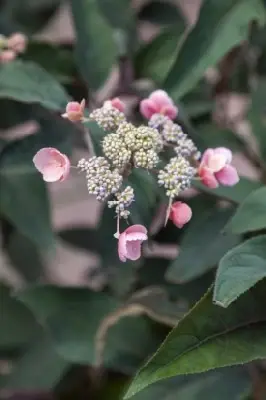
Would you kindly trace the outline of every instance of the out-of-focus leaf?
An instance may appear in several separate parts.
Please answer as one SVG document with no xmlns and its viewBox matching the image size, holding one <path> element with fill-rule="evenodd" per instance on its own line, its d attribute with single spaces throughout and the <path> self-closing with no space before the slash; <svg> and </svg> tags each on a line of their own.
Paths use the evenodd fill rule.
<svg viewBox="0 0 266 400">
<path fill-rule="evenodd" d="M 44 110 L 37 114 L 36 112 L 36 118 L 40 125 L 40 130 L 35 134 L 8 144 L 2 152 L 0 160 L 0 184 L 1 188 L 0 195 L 0 212 L 9 220 L 13 223 L 17 230 L 31 240 L 42 249 L 54 247 L 54 237 L 50 220 L 49 203 L 47 192 L 41 176 L 35 169 L 32 160 L 33 157 L 38 150 L 43 147 L 54 147 L 68 154 L 70 153 L 70 140 L 73 129 L 70 123 L 61 118 L 54 117 Z"/>
<path fill-rule="evenodd" d="M 69 366 L 69 363 L 58 355 L 55 350 L 52 341 L 48 335 L 42 334 L 39 339 L 29 344 L 25 352 L 15 363 L 10 373 L 4 378 L 3 387 L 6 390 L 37 391 L 50 390 L 54 388 L 58 383 Z"/>
<path fill-rule="evenodd" d="M 100 252 L 101 246 L 100 241 L 101 239 L 97 233 L 97 229 L 92 229 L 88 227 L 84 227 L 75 227 L 71 228 L 58 232 L 59 237 L 64 241 L 72 246 L 76 247 L 83 250 L 89 250 L 95 252 Z"/>
<path fill-rule="evenodd" d="M 231 368 L 225 368 L 219 371 L 204 373 L 198 376 L 186 377 L 177 377 L 155 384 L 150 387 L 145 389 L 132 398 L 135 400 L 158 400 L 162 399 L 173 400 L 179 399 L 180 400 L 214 400 L 223 400 L 227 398 L 231 400 L 240 400 L 240 396 L 251 388 L 251 380 L 248 373 L 244 368 L 233 367 Z"/>
<path fill-rule="evenodd" d="M 198 182 L 194 182 L 193 185 L 196 188 L 205 192 L 213 195 L 233 202 L 239 204 L 253 191 L 260 188 L 262 186 L 260 182 L 253 181 L 245 177 L 241 177 L 237 185 L 233 187 L 225 187 L 221 186 L 216 189 L 210 189 Z"/>
<path fill-rule="evenodd" d="M 112 27 L 114 29 L 113 33 L 116 46 L 120 55 L 126 55 L 132 53 L 136 45 L 137 37 L 136 24 L 135 17 L 133 9 L 131 0 L 98 0 L 100 9 L 102 13 L 108 22 Z"/>
<path fill-rule="evenodd" d="M 64 109 L 68 101 L 70 100 L 67 94 L 57 81 L 52 76 L 39 66 L 31 62 L 23 62 L 18 60 L 2 65 L 0 71 L 0 98 L 6 98 L 28 103 L 37 103 L 47 108 L 54 110 L 60 110 Z"/>
<path fill-rule="evenodd" d="M 246 241 L 228 252 L 220 261 L 216 276 L 214 292 L 214 301 L 220 306 L 227 307 L 241 295 L 257 283 L 257 282 L 266 277 L 266 235 L 261 235 Z"/>
<path fill-rule="evenodd" d="M 254 191 L 247 197 L 244 200 L 240 205 L 230 221 L 229 222 L 226 227 L 226 232 L 232 232 L 236 234 L 242 234 L 242 233 L 254 231 L 266 228 L 266 187 L 262 187 L 259 189 Z"/>
<path fill-rule="evenodd" d="M 185 283 L 201 275 L 216 265 L 219 260 L 226 252 L 239 243 L 239 238 L 230 233 L 226 234 L 221 232 L 234 211 L 231 209 L 219 209 L 205 210 L 205 212 L 195 216 L 192 221 L 180 243 L 180 253 L 168 268 L 165 278 L 171 282 Z"/>
<path fill-rule="evenodd" d="M 251 99 L 251 105 L 250 109 L 248 113 L 248 118 L 251 125 L 252 131 L 258 142 L 258 147 L 259 153 L 265 164 L 266 162 L 266 139 L 265 141 L 266 133 L 265 112 L 264 95 L 266 88 L 266 78 L 263 79 L 259 79 L 257 87 L 252 94 Z"/>
<path fill-rule="evenodd" d="M 138 14 L 138 19 L 161 25 L 165 25 L 172 24 L 176 26 L 182 25 L 183 31 L 185 27 L 185 23 L 183 15 L 182 15 L 178 6 L 166 1 L 152 0 L 141 8 Z"/>
<path fill-rule="evenodd" d="M 198 127 L 198 132 L 203 138 L 206 147 L 214 148 L 217 147 L 225 147 L 230 148 L 231 151 L 242 151 L 244 147 L 244 144 L 240 137 L 236 136 L 231 130 L 217 127 L 210 123 L 208 123 Z"/>
<path fill-rule="evenodd" d="M 117 320 L 111 320 L 107 317 L 103 322 L 97 334 L 97 339 L 96 344 L 97 350 L 97 365 L 103 364 L 110 369 L 130 375 L 136 371 L 146 358 L 150 356 L 165 336 L 168 331 L 157 324 L 151 321 L 146 316 L 131 315 L 125 316 Z"/>
<path fill-rule="evenodd" d="M 64 48 L 55 44 L 35 41 L 30 41 L 28 45 L 27 50 L 23 55 L 23 59 L 34 62 L 39 65 L 52 75 L 63 84 L 71 82 L 72 78 L 76 71 L 76 68 L 74 62 L 73 52 L 69 49 Z"/>
<path fill-rule="evenodd" d="M 266 340 L 265 336 L 266 322 L 265 302 L 266 298 L 265 282 L 261 282 L 231 305 L 231 312 L 212 303 L 212 290 L 210 290 L 189 313 L 185 316 L 171 332 L 161 346 L 153 356 L 142 368 L 138 373 L 126 394 L 125 398 L 129 398 L 151 384 L 167 378 L 179 375 L 198 373 L 221 367 L 246 363 L 253 360 L 266 358 Z"/>
<path fill-rule="evenodd" d="M 113 30 L 104 17 L 99 6 L 98 0 L 72 0 L 71 3 L 75 27 L 77 34 L 77 57 L 80 70 L 89 88 L 96 90 L 105 82 L 116 60 L 117 52 L 113 35 Z"/>
<path fill-rule="evenodd" d="M 35 282 L 42 277 L 44 270 L 44 264 L 40 253 L 35 245 L 29 239 L 22 235 L 17 232 L 14 232 L 11 237 L 6 250 L 8 251 L 9 258 L 13 265 L 24 277 L 28 282 Z"/>
<path fill-rule="evenodd" d="M 140 269 L 138 274 L 141 287 L 144 287 L 154 285 L 159 285 L 166 290 L 171 300 L 177 302 L 179 310 L 183 306 L 183 311 L 187 312 L 189 308 L 195 304 L 203 295 L 213 282 L 214 276 L 212 271 L 185 284 L 171 284 L 165 281 L 165 274 L 168 267 L 171 262 L 171 260 L 156 258 L 150 258 L 145 260 L 144 265 Z"/>
<path fill-rule="evenodd" d="M 14 349 L 12 348 L 19 349 L 21 346 L 25 346 L 29 341 L 33 339 L 35 335 L 39 328 L 33 316 L 29 310 L 22 304 L 16 299 L 12 297 L 11 290 L 8 286 L 1 284 L 0 287 L 0 303 L 1 305 L 0 322 L 1 327 L 0 332 L 0 348 L 3 350 Z"/>
<path fill-rule="evenodd" d="M 119 303 L 115 300 L 104 293 L 94 292 L 87 288 L 65 288 L 49 285 L 31 287 L 18 294 L 18 299 L 28 306 L 35 315 L 49 331 L 57 351 L 63 358 L 72 362 L 94 364 L 94 338 L 99 325 L 104 317 L 115 309 Z"/>
<path fill-rule="evenodd" d="M 149 78 L 155 81 L 158 85 L 162 84 L 162 83 L 175 59 L 177 51 L 178 44 L 182 37 L 184 30 L 184 25 L 180 26 L 180 30 L 174 29 L 172 28 L 161 33 L 154 39 L 149 43 L 143 46 L 139 51 L 136 56 L 135 63 L 135 68 L 137 73 L 139 77 L 144 77 Z"/>
<path fill-rule="evenodd" d="M 224 0 L 218 4 L 216 0 L 206 0 L 201 7 L 199 18 L 182 44 L 175 61 L 167 77 L 165 84 L 165 88 L 176 98 L 180 98 L 192 88 L 203 75 L 206 69 L 217 62 L 232 48 L 247 38 L 250 21 L 256 19 L 263 23 L 265 22 L 265 10 L 260 0 L 255 0 L 251 3 L 250 0 Z"/>
<path fill-rule="evenodd" d="M 183 99 L 182 98 L 182 103 L 187 113 L 191 119 L 195 118 L 199 118 L 203 116 L 209 115 L 212 111 L 213 107 L 213 102 L 211 90 L 211 86 L 205 80 L 201 80 L 194 89 L 185 95 Z M 211 125 L 211 126 L 213 131 L 213 125 Z"/>
<path fill-rule="evenodd" d="M 28 33 L 33 33 L 37 30 L 40 30 L 46 24 L 56 11 L 62 1 L 63 0 L 25 0 L 22 2 L 19 0 L 9 0 L 4 2 L 4 4 L 1 10 L 1 13 L 5 19 L 10 21 L 15 24 L 17 28 L 22 29 Z"/>
</svg>

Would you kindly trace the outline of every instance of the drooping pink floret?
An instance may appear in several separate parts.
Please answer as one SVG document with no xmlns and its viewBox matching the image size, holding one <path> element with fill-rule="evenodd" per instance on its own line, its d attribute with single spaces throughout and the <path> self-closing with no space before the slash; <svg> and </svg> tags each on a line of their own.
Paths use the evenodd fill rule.
<svg viewBox="0 0 266 400">
<path fill-rule="evenodd" d="M 27 38 L 24 34 L 18 32 L 11 35 L 7 40 L 7 47 L 12 50 L 16 53 L 23 53 L 25 50 L 27 46 L 28 39 Z"/>
<path fill-rule="evenodd" d="M 180 201 L 176 201 L 176 202 L 172 204 L 169 216 L 169 218 L 178 228 L 182 228 L 185 224 L 189 222 L 192 216 L 192 211 L 190 207 L 187 204 Z"/>
<path fill-rule="evenodd" d="M 12 61 L 16 58 L 16 53 L 12 50 L 6 49 L 8 50 L 3 50 L 0 54 L 0 62 L 4 64 L 8 63 Z"/>
<path fill-rule="evenodd" d="M 125 112 L 125 103 L 120 100 L 121 99 L 117 97 L 112 99 L 104 102 L 104 106 L 110 106 L 117 109 L 118 110 L 123 113 Z"/>
<path fill-rule="evenodd" d="M 126 229 L 123 233 L 119 234 L 118 241 L 118 252 L 120 260 L 124 263 L 127 259 L 135 261 L 140 258 L 141 254 L 141 246 L 143 241 L 147 240 L 147 230 L 144 226 L 140 225 L 132 225 Z"/>
<path fill-rule="evenodd" d="M 146 119 L 150 119 L 156 113 L 164 115 L 168 117 L 172 120 L 176 118 L 178 111 L 177 107 L 175 105 L 172 100 L 165 91 L 161 90 L 157 90 L 152 92 L 148 98 L 141 101 L 140 104 L 140 112 Z"/>
<path fill-rule="evenodd" d="M 231 166 L 232 157 L 232 153 L 229 149 L 222 147 L 213 149 L 209 148 L 204 153 L 198 170 L 198 174 L 201 179 L 202 183 L 206 186 L 210 188 L 217 188 L 221 184 L 227 186 L 232 186 L 239 182 L 239 178 L 238 173 L 235 167 Z"/>
<path fill-rule="evenodd" d="M 69 102 L 66 107 L 66 111 L 63 115 L 62 113 L 62 117 L 66 118 L 73 122 L 77 122 L 82 120 L 84 117 L 85 103 L 85 99 L 84 99 L 80 102 L 82 103 L 74 102 Z"/>
<path fill-rule="evenodd" d="M 43 176 L 43 180 L 47 182 L 51 182 L 62 181 L 68 177 L 70 169 L 70 162 L 67 156 L 58 151 L 57 149 L 48 147 L 49 148 L 43 148 L 36 153 L 33 159 L 33 162 L 36 168 Z"/>
</svg>

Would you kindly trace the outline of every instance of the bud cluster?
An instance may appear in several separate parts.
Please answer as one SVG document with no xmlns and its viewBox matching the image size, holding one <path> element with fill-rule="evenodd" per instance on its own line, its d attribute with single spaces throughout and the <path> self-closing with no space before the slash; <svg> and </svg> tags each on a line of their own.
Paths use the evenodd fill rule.
<svg viewBox="0 0 266 400">
<path fill-rule="evenodd" d="M 187 159 L 180 155 L 181 156 L 171 158 L 169 163 L 165 167 L 165 168 L 159 171 L 158 176 L 158 184 L 166 189 L 166 195 L 172 199 L 180 194 L 180 192 L 190 187 L 191 186 L 191 182 L 193 178 L 196 173 L 196 169 L 192 167 Z"/>
<path fill-rule="evenodd" d="M 116 108 L 111 106 L 108 102 L 107 104 L 100 108 L 96 109 L 92 112 L 90 114 L 90 119 L 95 121 L 102 129 L 108 132 L 113 132 L 117 130 L 120 124 L 126 120 L 124 114 Z"/>
<path fill-rule="evenodd" d="M 117 200 L 109 201 L 108 202 L 108 207 L 110 208 L 115 207 L 115 211 L 118 216 L 127 219 L 130 214 L 130 212 L 125 208 L 128 208 L 134 200 L 134 191 L 132 187 L 128 186 L 124 189 L 124 191 L 116 193 L 115 196 Z"/>
<path fill-rule="evenodd" d="M 97 200 L 101 201 L 105 201 L 111 194 L 115 194 L 120 188 L 122 184 L 123 178 L 117 170 L 111 170 L 109 164 L 105 158 L 101 157 L 93 157 L 87 161 L 82 158 L 79 162 L 77 167 L 86 172 L 87 185 L 89 193 L 96 196 Z"/>
</svg>

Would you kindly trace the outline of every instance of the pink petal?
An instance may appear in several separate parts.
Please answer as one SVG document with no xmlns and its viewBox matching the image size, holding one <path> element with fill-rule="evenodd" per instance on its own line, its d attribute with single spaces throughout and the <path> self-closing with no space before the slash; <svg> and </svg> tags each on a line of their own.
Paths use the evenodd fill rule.
<svg viewBox="0 0 266 400">
<path fill-rule="evenodd" d="M 63 172 L 63 168 L 55 165 L 47 165 L 43 170 L 43 180 L 50 183 L 52 182 L 56 182 L 60 180 L 62 180 Z"/>
<path fill-rule="evenodd" d="M 238 183 L 239 179 L 238 173 L 235 167 L 234 167 L 230 165 L 226 165 L 223 169 L 215 174 L 217 180 L 223 185 L 228 186 L 232 186 Z"/>
<path fill-rule="evenodd" d="M 143 116 L 147 119 L 149 119 L 151 118 L 153 114 L 157 113 L 156 103 L 155 105 L 154 102 L 149 99 L 145 99 L 140 102 L 140 111 Z"/>
<path fill-rule="evenodd" d="M 138 240 L 131 240 L 133 241 L 128 241 L 126 242 L 127 254 L 127 258 L 133 261 L 134 261 L 140 258 L 141 256 L 141 245 L 142 241 Z"/>
<path fill-rule="evenodd" d="M 147 230 L 145 226 L 138 224 L 134 224 L 136 225 L 133 225 L 127 228 L 127 229 L 123 232 L 127 234 L 138 233 L 142 233 L 146 235 L 147 237 Z"/>
<path fill-rule="evenodd" d="M 69 175 L 71 166 L 70 161 L 66 155 L 63 155 L 64 159 L 63 168 L 63 173 L 60 180 L 61 181 L 65 180 L 68 176 Z"/>
<path fill-rule="evenodd" d="M 161 113 L 162 113 L 168 117 L 169 118 L 173 120 L 175 119 L 178 113 L 178 111 L 177 107 L 173 105 L 168 105 L 170 106 L 163 107 L 161 111 Z"/>
<path fill-rule="evenodd" d="M 118 251 L 119 257 L 122 262 L 125 262 L 127 258 L 127 245 L 126 234 L 124 231 L 123 233 L 119 235 L 118 244 Z"/>
<path fill-rule="evenodd" d="M 153 92 L 152 92 L 149 98 L 153 103 L 155 103 L 158 109 L 163 109 L 161 108 L 166 107 L 174 105 L 173 101 L 172 100 L 164 90 L 157 90 Z"/>
<path fill-rule="evenodd" d="M 214 150 L 210 148 L 206 150 L 205 151 L 202 156 L 201 163 L 202 166 L 207 165 L 208 165 L 208 162 L 209 158 L 213 155 L 214 151 Z"/>
<path fill-rule="evenodd" d="M 172 205 L 170 215 L 169 217 L 178 228 L 182 228 L 185 224 L 189 222 L 192 216 L 192 211 L 190 207 L 185 203 L 178 201 Z"/>
<path fill-rule="evenodd" d="M 111 101 L 112 106 L 121 112 L 124 112 L 125 110 L 125 105 L 117 96 L 115 99 L 114 97 Z"/>
<path fill-rule="evenodd" d="M 51 160 L 52 151 L 56 149 L 52 148 L 49 148 L 49 147 L 47 148 L 43 148 L 37 152 L 33 158 L 33 162 L 37 170 L 42 173 L 44 168 Z"/>
<path fill-rule="evenodd" d="M 219 185 L 215 175 L 207 168 L 205 167 L 203 167 L 199 169 L 198 173 L 202 183 L 206 186 L 213 189 L 218 187 Z"/>
<path fill-rule="evenodd" d="M 215 153 L 209 157 L 208 160 L 207 167 L 214 173 L 215 173 L 221 170 L 226 164 L 227 159 L 226 158 L 224 154 L 217 154 Z"/>
<path fill-rule="evenodd" d="M 80 103 L 76 102 L 69 102 L 66 107 L 66 113 L 75 112 L 79 113 L 81 109 L 81 107 Z"/>
<path fill-rule="evenodd" d="M 230 164 L 232 160 L 232 154 L 231 150 L 227 149 L 229 148 L 221 147 L 217 147 L 219 148 L 215 148 L 214 151 L 215 155 L 221 155 L 226 158 L 226 163 Z"/>
</svg>

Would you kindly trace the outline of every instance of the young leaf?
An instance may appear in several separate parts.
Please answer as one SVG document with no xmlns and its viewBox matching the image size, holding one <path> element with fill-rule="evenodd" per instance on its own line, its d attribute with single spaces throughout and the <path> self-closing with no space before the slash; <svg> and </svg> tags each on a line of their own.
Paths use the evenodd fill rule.
<svg viewBox="0 0 266 400">
<path fill-rule="evenodd" d="M 229 310 L 220 307 L 212 303 L 212 291 L 210 290 L 178 324 L 171 332 L 154 355 L 140 370 L 130 386 L 125 398 L 129 398 L 151 384 L 167 378 L 179 375 L 199 373 L 216 368 L 245 363 L 258 359 L 263 359 L 266 355 L 266 339 L 265 335 L 266 321 L 265 303 L 266 299 L 266 285 L 264 281 L 238 299 Z"/>
<path fill-rule="evenodd" d="M 56 80 L 52 76 L 39 66 L 31 62 L 24 62 L 17 60 L 9 63 L 1 65 L 0 74 L 0 98 L 6 98 L 15 100 L 26 103 L 37 103 L 47 108 L 54 110 L 60 110 L 64 109 L 68 101 L 70 100 L 68 95 Z"/>
<path fill-rule="evenodd" d="M 188 35 L 179 51 L 176 59 L 166 79 L 165 87 L 171 95 L 175 94 L 175 98 L 180 98 L 190 90 L 203 75 L 207 68 L 215 64 L 233 47 L 247 38 L 250 21 L 256 19 L 265 23 L 265 10 L 260 0 L 224 0 L 221 3 L 216 0 L 205 0 L 201 8 L 200 14 L 197 22 Z"/>
<path fill-rule="evenodd" d="M 72 0 L 71 2 L 75 28 L 77 35 L 77 48 L 76 48 L 78 63 L 81 72 L 89 88 L 96 90 L 105 82 L 116 60 L 117 52 L 113 35 L 113 30 L 104 17 L 102 13 L 97 0 Z"/>
<path fill-rule="evenodd" d="M 243 203 L 241 203 L 236 212 L 226 227 L 226 231 L 238 234 L 264 229 L 266 226 L 266 186 L 252 192 L 248 197 L 244 199 Z"/>
<path fill-rule="evenodd" d="M 266 235 L 262 235 L 246 241 L 230 251 L 221 259 L 217 273 L 216 278 L 214 292 L 214 301 L 218 304 L 224 307 L 227 307 L 243 293 L 247 291 L 259 281 L 266 276 Z"/>
</svg>

